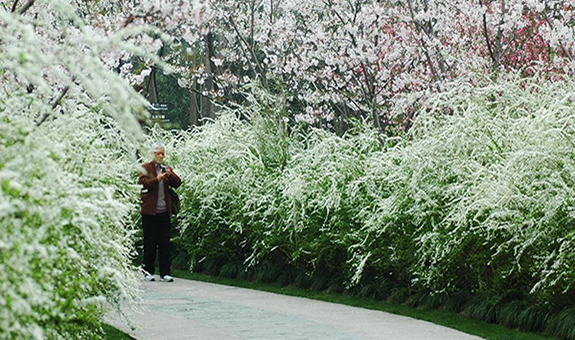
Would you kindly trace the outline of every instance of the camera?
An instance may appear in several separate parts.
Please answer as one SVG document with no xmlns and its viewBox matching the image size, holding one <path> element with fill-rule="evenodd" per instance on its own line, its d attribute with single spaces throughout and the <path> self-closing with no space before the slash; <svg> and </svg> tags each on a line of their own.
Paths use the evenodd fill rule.
<svg viewBox="0 0 575 340">
<path fill-rule="evenodd" d="M 166 172 L 166 168 L 163 164 L 161 167 L 161 172 L 164 173 Z"/>
</svg>

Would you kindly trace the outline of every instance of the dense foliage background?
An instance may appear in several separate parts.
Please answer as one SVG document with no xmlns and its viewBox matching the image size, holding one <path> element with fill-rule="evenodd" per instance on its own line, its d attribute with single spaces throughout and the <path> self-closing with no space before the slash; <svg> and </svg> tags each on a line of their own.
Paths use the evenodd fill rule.
<svg viewBox="0 0 575 340">
<path fill-rule="evenodd" d="M 495 82 L 488 80 L 474 84 L 458 84 L 449 91 L 430 97 L 409 135 L 402 138 L 385 138 L 376 131 L 360 127 L 342 137 L 322 130 L 289 127 L 273 118 L 284 101 L 260 94 L 249 107 L 241 108 L 242 114 L 250 113 L 250 123 L 237 118 L 238 112 L 230 109 L 212 124 L 170 138 L 171 161 L 182 176 L 183 213 L 178 218 L 181 234 L 178 239 L 179 248 L 189 254 L 191 270 L 220 275 L 270 281 L 332 291 L 344 292 L 456 311 L 475 318 L 532 331 L 546 330 L 566 338 L 573 338 L 575 283 L 574 189 L 575 84 L 569 80 L 551 82 L 544 78 L 523 78 L 512 74 Z"/>
</svg>

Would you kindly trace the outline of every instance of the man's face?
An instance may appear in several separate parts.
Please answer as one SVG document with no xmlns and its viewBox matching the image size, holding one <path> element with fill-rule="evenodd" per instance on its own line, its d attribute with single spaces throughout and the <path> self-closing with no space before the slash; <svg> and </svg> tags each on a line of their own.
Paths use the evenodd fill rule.
<svg viewBox="0 0 575 340">
<path fill-rule="evenodd" d="M 163 160 L 165 156 L 165 148 L 159 148 L 155 150 L 154 155 L 154 162 L 158 164 L 162 164 Z"/>
</svg>

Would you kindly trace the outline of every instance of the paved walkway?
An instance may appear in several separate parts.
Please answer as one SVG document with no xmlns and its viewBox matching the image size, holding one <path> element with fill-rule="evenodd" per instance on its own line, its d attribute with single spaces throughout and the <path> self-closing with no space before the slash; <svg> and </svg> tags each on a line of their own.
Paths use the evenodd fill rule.
<svg viewBox="0 0 575 340">
<path fill-rule="evenodd" d="M 132 331 L 114 312 L 107 316 L 107 322 L 124 331 L 139 340 L 169 340 L 174 339 L 185 340 L 189 339 L 206 340 L 293 340 L 297 339 L 354 340 L 388 339 L 393 340 L 479 340 L 480 338 L 427 322 L 387 313 L 307 299 L 182 279 L 175 279 L 174 283 L 154 282 L 142 283 L 144 291 L 142 305 L 143 312 L 128 314 L 138 328 Z"/>
</svg>

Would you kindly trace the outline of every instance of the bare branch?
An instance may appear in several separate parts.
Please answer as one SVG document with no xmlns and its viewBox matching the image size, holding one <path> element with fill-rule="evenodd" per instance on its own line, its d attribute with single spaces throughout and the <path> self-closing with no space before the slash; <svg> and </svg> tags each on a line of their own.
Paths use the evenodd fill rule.
<svg viewBox="0 0 575 340">
<path fill-rule="evenodd" d="M 502 41 L 503 31 L 502 27 L 504 23 L 505 19 L 506 11 L 506 4 L 505 0 L 501 0 L 502 11 L 498 29 L 497 35 L 495 39 L 494 53 L 495 61 L 494 59 L 493 71 L 496 71 L 497 69 L 500 65 L 500 59 L 502 52 Z"/>
<path fill-rule="evenodd" d="M 495 62 L 495 57 L 493 53 L 492 44 L 490 40 L 490 39 L 487 26 L 487 22 L 486 13 L 483 13 L 483 31 L 486 42 L 488 49 L 489 55 L 493 62 Z"/>
<path fill-rule="evenodd" d="M 51 109 L 53 110 L 54 109 L 58 106 L 63 98 L 69 90 L 70 87 L 68 86 L 66 86 L 62 91 L 60 95 L 52 105 Z"/>
<path fill-rule="evenodd" d="M 497 34 L 494 41 L 492 42 L 489 35 L 487 24 L 487 18 L 486 11 L 483 15 L 483 32 L 486 42 L 488 49 L 489 54 L 493 64 L 492 68 L 494 72 L 499 68 L 500 64 L 502 41 L 503 32 L 502 27 L 504 23 L 505 19 L 506 9 L 506 5 L 505 0 L 501 1 L 502 10 L 500 22 L 499 21 Z M 481 0 L 478 3 L 482 4 Z"/>
<path fill-rule="evenodd" d="M 13 14 L 16 10 L 17 6 L 19 2 L 19 0 L 15 0 L 12 6 L 11 11 Z"/>
<path fill-rule="evenodd" d="M 561 48 L 562 50 L 569 60 L 569 61 L 573 62 L 573 55 L 572 57 L 561 40 L 558 40 Z M 553 28 L 553 27 L 552 23 L 549 18 L 546 11 L 545 11 L 544 12 L 544 17 L 547 23 L 552 30 Z M 548 1 L 545 1 L 546 10 L 549 8 L 548 3 Z"/>
<path fill-rule="evenodd" d="M 254 32 L 255 20 L 255 9 L 256 5 L 255 4 L 255 0 L 252 0 L 251 3 L 251 7 L 250 28 L 250 40 L 251 46 L 250 46 L 252 50 L 255 50 Z"/>
<path fill-rule="evenodd" d="M 53 110 L 59 105 L 61 101 L 68 91 L 70 87 L 68 86 L 66 86 L 62 91 L 59 96 L 54 102 L 51 107 L 51 109 L 49 112 L 45 113 L 41 119 L 36 125 L 36 127 L 38 127 L 45 122 L 47 118 L 51 115 L 52 110 Z"/>
<path fill-rule="evenodd" d="M 437 82 L 441 81 L 442 79 L 438 73 L 432 60 L 428 49 L 423 38 L 418 39 L 419 45 L 423 48 L 424 54 L 427 60 L 427 62 L 431 70 L 434 81 Z M 423 31 L 425 34 L 425 30 L 422 29 L 420 24 L 415 18 L 415 14 L 411 0 L 408 0 L 408 4 L 411 17 L 413 21 L 417 31 Z"/>
<path fill-rule="evenodd" d="M 240 46 L 242 53 L 244 56 L 244 57 L 249 64 L 250 69 L 256 74 L 258 73 L 253 65 L 253 64 L 250 57 L 248 55 L 243 45 L 240 40 Z M 232 26 L 242 41 L 244 40 L 236 27 L 234 22 L 232 18 L 230 18 L 230 22 L 232 25 Z"/>
<path fill-rule="evenodd" d="M 200 95 L 201 96 L 208 99 L 215 105 L 219 105 L 216 99 L 216 98 L 213 97 L 203 93 L 192 87 L 185 87 L 186 90 L 193 92 Z M 165 76 L 177 82 L 178 78 L 177 78 L 172 74 L 166 74 Z"/>
<path fill-rule="evenodd" d="M 274 22 L 273 21 L 274 7 L 273 0 L 270 0 L 270 23 L 272 26 Z M 271 33 L 271 30 L 270 31 Z"/>
<path fill-rule="evenodd" d="M 30 0 L 17 12 L 22 15 L 23 14 L 35 3 L 35 0 Z"/>
<path fill-rule="evenodd" d="M 206 94 L 197 90 L 197 89 L 187 87 L 186 89 L 187 89 L 190 91 L 200 95 L 201 96 L 208 99 L 209 100 L 214 104 L 217 104 L 217 100 L 213 97 Z"/>
<path fill-rule="evenodd" d="M 327 2 L 327 5 L 331 8 L 333 13 L 337 16 L 338 20 L 341 22 L 342 26 L 346 26 L 346 22 L 339 12 L 333 9 L 333 4 L 331 0 Z M 348 30 L 348 34 L 352 40 L 352 45 L 357 48 L 357 44 L 355 36 L 353 36 Z M 326 3 L 324 0 L 324 4 Z"/>
<path fill-rule="evenodd" d="M 235 31 L 240 39 L 246 47 L 251 55 L 251 59 L 256 66 L 255 71 L 250 62 L 250 66 L 254 72 L 262 77 L 262 81 L 264 85 L 267 83 L 265 73 L 258 60 L 254 50 L 250 46 L 250 45 L 242 35 L 237 26 L 232 16 L 230 16 L 230 22 Z M 241 45 L 242 51 L 248 62 L 250 61 L 245 50 Z"/>
</svg>

